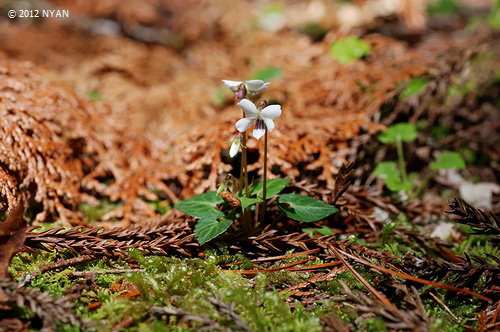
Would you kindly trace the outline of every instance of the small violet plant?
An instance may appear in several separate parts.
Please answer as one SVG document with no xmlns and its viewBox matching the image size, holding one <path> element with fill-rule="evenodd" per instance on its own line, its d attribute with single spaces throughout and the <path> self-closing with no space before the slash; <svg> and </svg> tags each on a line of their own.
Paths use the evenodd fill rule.
<svg viewBox="0 0 500 332">
<path fill-rule="evenodd" d="M 268 158 L 268 133 L 272 132 L 275 127 L 274 121 L 280 117 L 282 112 L 281 106 L 276 104 L 269 105 L 265 100 L 256 106 L 255 102 L 270 83 L 259 80 L 237 81 L 223 80 L 224 84 L 233 92 L 238 101 L 237 105 L 242 111 L 242 118 L 236 122 L 235 126 L 238 133 L 232 141 L 229 150 L 230 158 L 236 158 L 241 149 L 240 176 L 238 180 L 230 174 L 220 183 L 217 192 L 207 192 L 180 202 L 175 206 L 178 210 L 198 219 L 195 227 L 196 237 L 199 243 L 203 244 L 215 238 L 226 231 L 238 219 L 240 228 L 243 233 L 251 234 L 261 225 L 269 223 L 266 219 L 267 200 L 280 193 L 290 183 L 291 179 L 281 178 L 267 180 Z M 289 193 L 280 195 L 276 200 L 278 210 L 293 219 L 304 222 L 314 222 L 325 218 L 339 210 L 333 206 L 307 196 Z M 249 183 L 247 164 L 247 131 L 253 126 L 252 137 L 259 140 L 263 137 L 263 174 L 262 181 L 254 183 Z"/>
<path fill-rule="evenodd" d="M 429 170 L 422 180 L 419 180 L 419 176 L 417 172 L 408 173 L 406 169 L 406 165 L 403 148 L 403 142 L 412 142 L 418 137 L 417 125 L 409 123 L 398 123 L 389 127 L 378 136 L 379 141 L 386 144 L 391 144 L 395 142 L 398 159 L 397 163 L 393 161 L 385 161 L 378 163 L 374 171 L 374 175 L 379 178 L 383 179 L 388 189 L 394 192 L 398 192 L 402 191 L 407 193 L 409 200 L 418 197 L 429 181 L 437 170 L 452 169 L 464 169 L 466 165 L 460 154 L 457 152 L 449 151 L 440 153 L 434 161 L 429 164 Z"/>
</svg>

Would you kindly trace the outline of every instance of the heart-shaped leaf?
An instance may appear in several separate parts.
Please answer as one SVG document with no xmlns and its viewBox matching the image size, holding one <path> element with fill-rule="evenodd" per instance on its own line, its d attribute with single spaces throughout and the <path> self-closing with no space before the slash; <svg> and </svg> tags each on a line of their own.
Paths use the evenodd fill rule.
<svg viewBox="0 0 500 332">
<path fill-rule="evenodd" d="M 444 152 L 439 154 L 436 161 L 430 163 L 430 168 L 434 170 L 454 168 L 457 169 L 464 169 L 466 165 L 464 160 L 458 152 Z"/>
<path fill-rule="evenodd" d="M 378 163 L 374 171 L 374 175 L 379 178 L 386 179 L 392 177 L 398 177 L 399 175 L 399 171 L 396 166 L 396 163 L 391 161 L 384 161 L 386 162 L 382 162 Z"/>
<path fill-rule="evenodd" d="M 283 194 L 278 197 L 278 208 L 289 217 L 296 220 L 306 222 L 314 222 L 323 219 L 339 210 L 336 207 L 310 197 L 298 194 Z"/>
<path fill-rule="evenodd" d="M 268 199 L 282 191 L 291 181 L 291 179 L 285 178 L 279 178 L 277 179 L 267 180 L 266 185 L 266 199 Z M 258 182 L 250 187 L 250 195 L 252 196 L 256 195 L 257 197 L 262 198 L 263 182 Z"/>
<path fill-rule="evenodd" d="M 413 187 L 411 183 L 408 181 L 402 181 L 399 177 L 393 176 L 395 177 L 390 177 L 385 180 L 385 183 L 388 188 L 392 191 L 396 192 L 401 191 L 411 191 Z"/>
<path fill-rule="evenodd" d="M 417 130 L 415 124 L 405 123 L 399 123 L 389 127 L 377 137 L 383 143 L 387 144 L 395 142 L 399 139 L 400 140 L 406 142 L 411 142 L 417 138 Z"/>
<path fill-rule="evenodd" d="M 220 204 L 224 202 L 222 198 L 215 193 L 217 192 L 211 191 L 195 196 L 191 197 L 186 200 L 179 202 L 175 207 L 179 210 L 190 216 L 195 217 L 201 219 L 217 219 L 225 215 L 220 211 L 215 208 L 218 204 Z"/>
<path fill-rule="evenodd" d="M 199 220 L 195 227 L 194 231 L 197 233 L 196 238 L 200 245 L 202 245 L 207 242 L 215 238 L 224 232 L 230 227 L 233 222 L 234 221 L 229 219 L 223 218 L 220 222 L 216 219 L 210 218 L 204 218 Z"/>
</svg>

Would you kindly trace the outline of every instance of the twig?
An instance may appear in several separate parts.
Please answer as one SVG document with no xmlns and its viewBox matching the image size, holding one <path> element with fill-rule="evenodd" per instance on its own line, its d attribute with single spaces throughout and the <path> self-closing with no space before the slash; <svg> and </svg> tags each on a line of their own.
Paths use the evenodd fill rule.
<svg viewBox="0 0 500 332">
<path fill-rule="evenodd" d="M 349 270 L 370 292 L 381 302 L 386 305 L 392 308 L 393 311 L 397 313 L 404 319 L 403 313 L 390 302 L 389 299 L 379 292 L 366 281 L 347 261 L 343 258 L 339 252 L 334 246 L 330 244 L 328 248 Z"/>
<path fill-rule="evenodd" d="M 459 318 L 455 316 L 451 310 L 450 310 L 448 306 L 447 306 L 435 295 L 431 292 L 429 292 L 430 295 L 450 314 L 456 322 L 460 324 L 461 322 Z"/>
<path fill-rule="evenodd" d="M 219 311 L 230 316 L 233 321 L 238 329 L 249 332 L 253 332 L 252 331 L 249 327 L 240 317 L 234 310 L 235 306 L 234 302 L 229 306 L 221 300 L 218 294 L 217 294 L 215 298 L 213 297 L 208 297 L 208 300 L 215 306 L 216 306 Z"/>
<path fill-rule="evenodd" d="M 349 254 L 339 249 L 342 254 L 358 262 L 371 267 L 377 270 L 391 274 L 405 279 L 417 282 L 434 286 L 440 288 L 456 291 L 456 292 L 468 294 L 485 301 L 489 302 L 493 301 L 487 297 L 472 291 L 466 288 L 460 288 L 439 283 L 419 278 L 417 278 L 402 272 L 398 272 L 390 270 L 372 263 L 364 259 Z"/>
</svg>

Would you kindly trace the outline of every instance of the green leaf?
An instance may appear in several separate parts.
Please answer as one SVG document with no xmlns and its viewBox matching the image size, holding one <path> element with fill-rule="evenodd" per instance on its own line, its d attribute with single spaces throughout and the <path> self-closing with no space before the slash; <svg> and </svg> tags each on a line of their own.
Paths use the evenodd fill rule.
<svg viewBox="0 0 500 332">
<path fill-rule="evenodd" d="M 340 63 L 345 64 L 361 58 L 366 55 L 370 52 L 370 45 L 366 43 L 360 39 L 356 37 L 349 37 L 340 39 L 332 43 L 331 45 L 329 54 Z"/>
<path fill-rule="evenodd" d="M 223 87 L 218 87 L 215 91 L 213 100 L 215 105 L 218 106 L 222 106 L 226 104 L 226 100 L 231 97 L 232 97 L 232 95 L 227 88 Z"/>
<path fill-rule="evenodd" d="M 228 219 L 224 217 L 220 222 L 216 219 L 210 218 L 203 218 L 198 221 L 195 227 L 194 231 L 197 233 L 196 238 L 200 245 L 202 245 L 207 242 L 215 238 L 227 230 L 232 224 L 233 220 Z"/>
<path fill-rule="evenodd" d="M 408 181 L 403 182 L 399 177 L 392 177 L 385 179 L 385 183 L 388 188 L 392 191 L 397 192 L 402 190 L 405 191 L 411 191 L 413 187 L 411 183 Z"/>
<path fill-rule="evenodd" d="M 438 0 L 428 4 L 427 10 L 430 15 L 438 15 L 449 14 L 458 13 L 460 10 L 460 6 L 457 0 Z"/>
<path fill-rule="evenodd" d="M 289 217 L 296 220 L 306 222 L 314 222 L 323 219 L 339 210 L 334 206 L 307 196 L 296 194 L 283 194 L 278 197 L 278 208 Z"/>
<path fill-rule="evenodd" d="M 466 168 L 465 162 L 461 156 L 458 152 L 444 152 L 437 156 L 436 161 L 430 163 L 430 168 L 434 170 L 447 169 L 451 168 L 462 169 Z"/>
<path fill-rule="evenodd" d="M 282 73 L 281 69 L 280 69 L 276 67 L 268 67 L 263 69 L 256 72 L 252 75 L 252 79 L 267 81 L 271 80 L 272 79 L 281 77 Z"/>
<path fill-rule="evenodd" d="M 385 161 L 387 162 L 382 162 L 378 163 L 374 171 L 374 175 L 379 178 L 386 179 L 390 177 L 398 177 L 399 175 L 399 170 L 398 170 L 395 162 L 389 161 Z"/>
<path fill-rule="evenodd" d="M 416 139 L 417 135 L 417 130 L 415 124 L 405 123 L 399 123 L 389 127 L 377 137 L 383 143 L 387 144 L 395 142 L 398 139 L 405 142 L 410 142 Z"/>
<path fill-rule="evenodd" d="M 419 77 L 415 79 L 414 79 L 408 83 L 406 87 L 402 92 L 400 95 L 400 99 L 405 99 L 418 94 L 425 89 L 425 88 L 429 83 L 430 82 L 420 77 Z"/>
<path fill-rule="evenodd" d="M 267 180 L 266 185 L 266 200 L 277 194 L 281 192 L 291 181 L 291 179 L 285 178 L 280 178 L 276 179 Z M 263 182 L 259 182 L 250 186 L 250 195 L 252 196 L 256 195 L 258 197 L 262 198 Z"/>
<path fill-rule="evenodd" d="M 91 99 L 93 101 L 98 101 L 102 99 L 102 96 L 100 92 L 96 91 L 89 91 L 87 94 L 90 100 Z"/>
<path fill-rule="evenodd" d="M 211 191 L 203 194 L 191 197 L 186 200 L 179 202 L 175 207 L 179 210 L 190 216 L 195 217 L 201 219 L 217 219 L 225 215 L 222 212 L 216 209 L 217 204 L 220 204 L 224 202 L 222 198 L 215 193 L 217 192 Z"/>
<path fill-rule="evenodd" d="M 329 235 L 329 236 L 333 235 L 333 230 L 328 227 L 324 225 L 322 227 L 318 228 L 302 228 L 302 231 L 308 233 L 312 237 L 315 232 L 320 234 L 323 235 Z"/>
<path fill-rule="evenodd" d="M 242 205 L 241 206 L 242 209 L 246 209 L 245 208 L 254 204 L 262 202 L 262 199 L 256 198 L 249 198 L 242 196 L 244 197 L 238 197 L 240 200 Z"/>
</svg>

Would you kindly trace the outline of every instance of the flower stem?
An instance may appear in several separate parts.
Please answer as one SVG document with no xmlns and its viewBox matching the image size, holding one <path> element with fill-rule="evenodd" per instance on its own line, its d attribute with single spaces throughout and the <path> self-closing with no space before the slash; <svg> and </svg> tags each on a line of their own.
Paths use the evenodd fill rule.
<svg viewBox="0 0 500 332">
<path fill-rule="evenodd" d="M 406 166 L 404 158 L 402 143 L 401 139 L 399 138 L 396 139 L 396 143 L 398 158 L 399 166 L 402 177 L 403 183 L 408 182 L 408 179 L 406 171 Z"/>
<path fill-rule="evenodd" d="M 419 186 L 415 191 L 410 194 L 409 198 L 412 199 L 417 198 L 425 187 L 434 174 L 434 170 L 430 170 L 423 180 Z"/>
<path fill-rule="evenodd" d="M 265 214 L 266 208 L 267 180 L 267 150 L 268 132 L 266 128 L 265 130 L 264 143 L 264 158 L 263 179 L 263 186 L 262 199 L 263 197 L 261 216 L 261 222 L 264 223 Z"/>
<path fill-rule="evenodd" d="M 246 133 L 243 133 L 242 142 L 242 153 L 241 164 L 240 179 L 239 183 L 240 187 L 240 193 L 242 193 L 244 186 L 245 192 L 245 197 L 249 197 L 248 175 L 247 162 L 247 137 Z M 249 208 L 245 208 L 241 213 L 241 217 L 242 227 L 244 231 L 249 231 L 253 228 L 252 225 L 252 221 L 249 214 Z"/>
</svg>

